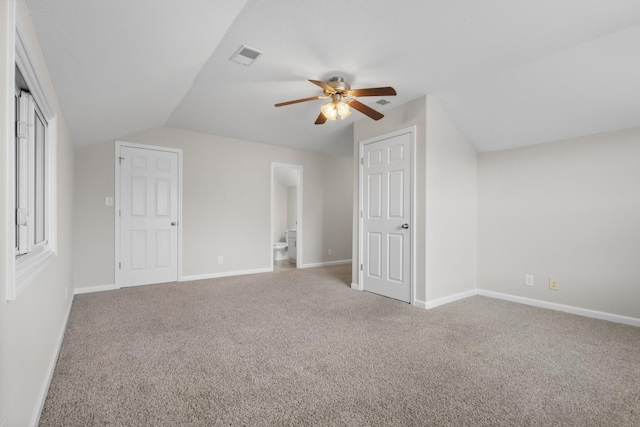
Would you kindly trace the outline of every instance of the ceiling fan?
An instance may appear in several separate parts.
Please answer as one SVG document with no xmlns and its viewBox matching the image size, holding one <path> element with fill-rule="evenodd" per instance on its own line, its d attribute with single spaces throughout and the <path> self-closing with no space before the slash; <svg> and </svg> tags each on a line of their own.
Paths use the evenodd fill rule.
<svg viewBox="0 0 640 427">
<path fill-rule="evenodd" d="M 380 120 L 384 115 L 353 98 L 353 97 L 374 96 L 394 96 L 398 93 L 391 87 L 386 87 L 359 89 L 351 89 L 350 85 L 341 77 L 332 77 L 329 82 L 314 80 L 308 80 L 323 89 L 323 96 L 317 96 L 289 101 L 275 104 L 276 107 L 315 100 L 331 98 L 331 101 L 321 107 L 321 111 L 315 122 L 316 125 L 323 124 L 328 120 L 335 120 L 339 117 L 343 120 L 351 114 L 350 107 L 366 115 L 374 120 Z"/>
</svg>

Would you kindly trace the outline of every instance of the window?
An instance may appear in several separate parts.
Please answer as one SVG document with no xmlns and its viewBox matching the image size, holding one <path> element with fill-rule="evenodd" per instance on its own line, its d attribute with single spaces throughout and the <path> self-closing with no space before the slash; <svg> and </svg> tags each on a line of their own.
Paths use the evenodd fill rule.
<svg viewBox="0 0 640 427">
<path fill-rule="evenodd" d="M 20 72 L 16 66 L 16 86 L 15 105 L 16 131 L 15 164 L 16 242 L 16 256 L 20 257 L 47 244 L 46 232 L 48 228 L 46 222 L 46 178 L 47 174 L 45 157 L 47 148 L 47 122 L 25 83 Z"/>
<path fill-rule="evenodd" d="M 29 54 L 31 43 L 21 30 L 21 19 L 16 20 L 15 56 L 15 92 L 13 109 L 15 125 L 15 141 L 9 145 L 10 156 L 7 163 L 6 176 L 15 193 L 11 198 L 11 208 L 15 215 L 13 239 L 14 254 L 9 253 L 8 266 L 8 279 L 6 283 L 6 296 L 8 300 L 15 300 L 46 268 L 56 257 L 57 250 L 56 221 L 56 151 L 57 118 L 49 100 L 50 86 L 43 86 L 39 71 L 47 68 L 37 61 L 33 61 Z"/>
</svg>

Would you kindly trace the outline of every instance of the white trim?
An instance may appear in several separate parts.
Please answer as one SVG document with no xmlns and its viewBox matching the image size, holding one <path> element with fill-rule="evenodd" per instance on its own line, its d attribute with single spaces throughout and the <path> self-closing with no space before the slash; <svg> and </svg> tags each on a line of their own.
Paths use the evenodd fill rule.
<svg viewBox="0 0 640 427">
<path fill-rule="evenodd" d="M 107 285 L 101 285 L 86 287 L 82 287 L 74 288 L 74 295 L 78 295 L 81 294 L 98 292 L 114 290 L 119 289 L 114 285 L 116 284 L 109 284 Z"/>
<path fill-rule="evenodd" d="M 355 283 L 351 283 L 351 289 L 357 290 L 361 290 L 359 284 Z"/>
<path fill-rule="evenodd" d="M 273 272 L 273 267 L 268 268 L 262 268 L 246 270 L 215 273 L 204 274 L 196 275 L 188 275 L 181 278 L 180 282 L 192 281 L 210 279 L 228 277 L 246 275 L 257 274 L 262 273 Z"/>
<path fill-rule="evenodd" d="M 56 259 L 56 255 L 48 245 L 44 247 L 23 256 L 23 258 L 16 260 L 14 264 L 15 268 L 14 272 L 15 282 L 14 286 L 15 294 L 14 299 L 24 291 L 46 268 L 46 267 Z"/>
<path fill-rule="evenodd" d="M 477 295 L 528 305 L 548 309 L 565 312 L 572 314 L 623 324 L 640 327 L 640 318 L 631 317 L 604 312 L 571 306 L 517 296 L 496 292 L 479 289 L 477 291 Z"/>
<path fill-rule="evenodd" d="M 33 45 L 28 37 L 27 27 L 21 14 L 16 12 L 15 62 L 18 66 L 30 90 L 42 112 L 47 119 L 56 115 L 54 110 L 51 106 L 50 99 L 43 87 L 38 76 L 46 75 L 41 68 L 36 65 L 36 62 L 32 61 L 29 52 L 34 52 Z"/>
<path fill-rule="evenodd" d="M 57 344 L 48 366 L 44 381 L 40 389 L 34 410 L 29 425 L 34 427 L 39 424 L 40 416 L 44 406 L 46 398 L 53 376 L 66 330 L 71 311 L 73 299 L 68 302 L 67 312 L 57 339 Z"/>
<path fill-rule="evenodd" d="M 120 183 L 119 162 L 120 142 L 115 140 L 114 149 L 114 227 L 115 232 L 114 241 L 114 281 L 115 281 L 114 285 L 117 290 L 119 288 L 120 278 L 120 270 L 119 266 L 120 254 L 120 219 L 119 215 L 120 205 Z"/>
<path fill-rule="evenodd" d="M 1 119 L 6 130 L 3 144 L 0 149 L 4 151 L 4 157 L 5 163 L 2 165 L 5 197 L 1 205 L 5 206 L 4 219 L 5 223 L 3 232 L 4 236 L 5 254 L 3 280 L 5 284 L 5 299 L 11 300 L 16 298 L 15 286 L 11 285 L 15 283 L 15 255 L 14 251 L 15 245 L 15 192 L 15 143 L 9 143 L 15 140 L 14 98 L 8 95 L 3 101 L 6 112 Z M 7 67 L 2 74 L 4 78 L 1 83 L 7 94 L 13 94 L 15 90 L 15 67 L 16 1 L 5 2 L 2 7 L 6 7 L 7 16 L 1 31 L 5 42 L 4 47 L 7 53 Z"/>
<path fill-rule="evenodd" d="M 411 252 L 410 285 L 411 289 L 410 294 L 410 305 L 417 305 L 416 294 L 416 285 L 415 281 L 417 265 L 416 260 L 416 172 L 416 142 L 417 128 L 416 125 L 401 129 L 396 131 L 366 139 L 359 142 L 358 167 L 358 209 L 357 213 L 358 223 L 358 261 L 357 265 L 358 273 L 358 289 L 363 291 L 363 270 L 359 267 L 364 264 L 363 255 L 363 219 L 360 214 L 363 210 L 363 165 L 361 160 L 363 157 L 364 146 L 373 143 L 409 133 L 411 148 L 410 146 L 411 162 L 410 160 L 411 175 L 410 184 L 411 182 L 410 199 L 411 205 L 410 209 L 411 213 L 410 227 L 411 233 Z"/>
<path fill-rule="evenodd" d="M 178 232 L 177 243 L 178 247 L 177 274 L 177 281 L 182 281 L 183 267 L 183 263 L 182 259 L 183 253 L 182 243 L 183 239 L 182 232 L 183 178 L 183 153 L 182 149 L 133 143 L 115 140 L 114 163 L 115 190 L 114 205 L 115 239 L 114 257 L 115 283 L 115 290 L 122 287 L 121 282 L 119 265 L 120 255 L 120 218 L 118 214 L 120 207 L 120 175 L 118 158 L 120 154 L 121 147 L 127 147 L 169 152 L 177 153 L 178 157 L 178 217 L 177 222 Z"/>
<path fill-rule="evenodd" d="M 337 265 L 350 264 L 352 263 L 352 259 L 347 259 L 349 260 L 340 260 L 324 262 L 316 263 L 312 263 L 296 266 L 299 268 L 311 268 L 329 266 Z"/>
<path fill-rule="evenodd" d="M 430 309 L 446 304 L 477 295 L 477 289 L 473 289 L 471 290 L 462 292 L 455 294 L 450 295 L 432 300 L 424 301 L 420 301 L 421 305 L 426 309 Z"/>
<path fill-rule="evenodd" d="M 424 301 L 416 299 L 415 302 L 414 306 L 418 308 L 425 309 L 427 308 L 427 303 Z"/>
</svg>

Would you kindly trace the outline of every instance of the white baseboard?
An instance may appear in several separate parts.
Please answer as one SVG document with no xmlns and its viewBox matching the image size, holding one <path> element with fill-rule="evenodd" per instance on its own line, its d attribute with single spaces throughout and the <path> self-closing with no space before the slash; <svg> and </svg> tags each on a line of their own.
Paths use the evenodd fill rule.
<svg viewBox="0 0 640 427">
<path fill-rule="evenodd" d="M 198 280 L 244 275 L 261 273 L 272 272 L 274 268 L 260 268 L 262 269 L 257 269 L 225 272 L 196 275 L 186 275 L 179 279 L 179 282 L 193 281 Z M 117 289 L 114 283 L 107 285 L 102 285 L 85 287 L 74 288 L 74 295 L 88 293 L 107 291 Z"/>
<path fill-rule="evenodd" d="M 245 275 L 272 272 L 274 267 L 269 268 L 263 268 L 247 270 L 225 272 L 215 273 L 196 275 L 190 275 L 184 276 L 179 280 L 180 282 L 200 280 L 227 277 Z"/>
<path fill-rule="evenodd" d="M 427 308 L 426 303 L 425 301 L 414 299 L 414 301 L 413 305 L 418 308 L 426 309 Z"/>
<path fill-rule="evenodd" d="M 477 292 L 476 288 L 471 290 L 462 292 L 431 300 L 425 301 L 420 301 L 416 300 L 416 305 L 426 309 L 430 309 L 446 304 L 463 299 L 473 296 L 477 296 Z M 417 304 L 420 303 L 420 305 Z M 424 304 L 424 306 L 421 305 Z"/>
<path fill-rule="evenodd" d="M 74 295 L 89 293 L 106 291 L 113 290 L 117 289 L 115 285 L 116 284 L 111 284 L 107 285 L 100 285 L 96 286 L 84 287 L 74 288 Z"/>
<path fill-rule="evenodd" d="M 350 259 L 346 260 L 341 260 L 324 262 L 316 263 L 312 263 L 300 265 L 298 265 L 298 268 L 311 268 L 327 266 L 340 265 L 347 264 L 351 264 L 353 260 Z"/>
<path fill-rule="evenodd" d="M 640 327 L 640 318 L 636 318 L 609 313 L 593 310 L 571 306 L 522 297 L 496 292 L 478 289 L 477 294 L 479 295 L 529 305 L 584 316 L 634 326 Z"/>
<path fill-rule="evenodd" d="M 359 284 L 357 283 L 351 283 L 351 287 L 352 289 L 361 291 L 363 289 L 361 289 Z"/>
<path fill-rule="evenodd" d="M 56 347 L 48 365 L 45 379 L 41 387 L 32 416 L 29 425 L 34 427 L 38 426 L 42 410 L 43 410 L 46 398 L 53 376 L 59 355 L 70 314 L 73 300 L 68 302 L 68 307 L 62 327 L 58 335 Z M 0 427 L 4 424 L 4 420 L 0 426 Z"/>
</svg>

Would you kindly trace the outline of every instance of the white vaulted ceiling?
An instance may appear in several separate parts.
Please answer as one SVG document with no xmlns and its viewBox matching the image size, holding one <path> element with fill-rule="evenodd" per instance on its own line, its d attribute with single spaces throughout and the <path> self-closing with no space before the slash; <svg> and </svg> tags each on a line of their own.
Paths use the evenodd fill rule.
<svg viewBox="0 0 640 427">
<path fill-rule="evenodd" d="M 393 85 L 398 93 L 385 108 L 373 103 L 381 98 L 359 98 L 381 112 L 425 94 L 433 94 L 478 151 L 496 150 L 640 126 L 640 0 L 482 0 L 405 0 L 393 2 L 382 0 L 330 0 L 314 2 L 283 0 L 214 1 L 208 0 L 27 0 L 72 137 L 78 147 L 123 137 L 127 134 L 163 125 L 207 133 L 337 155 L 350 155 L 352 147 L 350 124 L 359 119 L 370 120 L 356 111 L 346 120 L 314 125 L 322 100 L 276 108 L 275 103 L 322 94 L 308 79 L 327 79 L 336 74 L 345 77 L 355 88 Z M 228 60 L 243 43 L 265 53 L 249 68 Z"/>
</svg>

